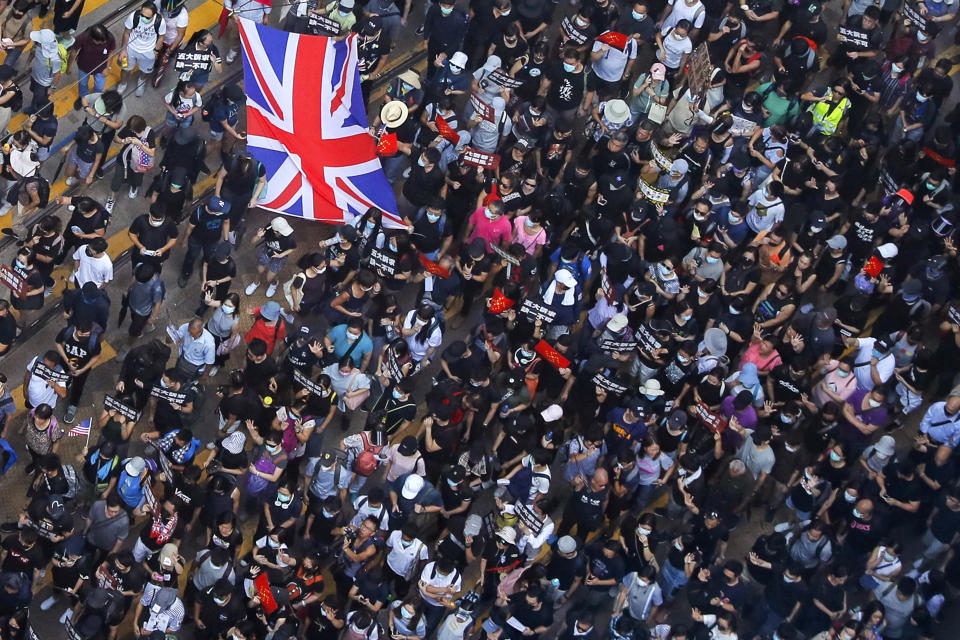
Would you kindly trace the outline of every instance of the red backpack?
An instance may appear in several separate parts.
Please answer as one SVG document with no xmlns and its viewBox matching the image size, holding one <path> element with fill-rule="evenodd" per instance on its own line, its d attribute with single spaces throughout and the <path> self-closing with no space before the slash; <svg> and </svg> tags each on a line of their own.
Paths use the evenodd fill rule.
<svg viewBox="0 0 960 640">
<path fill-rule="evenodd" d="M 352 471 L 360 476 L 367 477 L 371 476 L 376 470 L 381 462 L 377 456 L 385 445 L 374 445 L 369 442 L 366 432 L 360 432 L 363 443 L 363 449 L 353 462 L 352 467 Z"/>
</svg>

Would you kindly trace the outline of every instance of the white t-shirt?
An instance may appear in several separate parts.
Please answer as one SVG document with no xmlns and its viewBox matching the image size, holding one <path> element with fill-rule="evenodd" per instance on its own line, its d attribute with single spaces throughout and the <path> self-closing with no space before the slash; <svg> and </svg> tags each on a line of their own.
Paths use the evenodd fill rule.
<svg viewBox="0 0 960 640">
<path fill-rule="evenodd" d="M 27 390 L 27 400 L 31 405 L 35 407 L 41 404 L 47 404 L 52 407 L 56 406 L 58 397 L 52 385 L 45 380 L 36 375 L 32 375 Z M 26 370 L 32 372 L 34 366 L 41 359 L 35 356 L 27 365 Z"/>
<path fill-rule="evenodd" d="M 77 264 L 74 276 L 80 288 L 88 282 L 93 282 L 99 287 L 113 280 L 113 263 L 109 256 L 105 253 L 98 258 L 87 255 L 86 249 L 88 245 L 83 245 L 76 249 L 72 257 Z"/>
<path fill-rule="evenodd" d="M 154 15 L 153 19 L 146 23 L 141 22 L 134 26 L 134 15 L 139 12 L 134 12 L 128 15 L 124 23 L 124 28 L 131 31 L 128 42 L 128 48 L 137 53 L 148 54 L 152 54 L 157 44 L 158 36 L 158 32 L 155 21 L 159 19 L 159 32 L 163 34 L 166 28 L 165 23 L 158 13 Z"/>
<path fill-rule="evenodd" d="M 434 327 L 427 339 L 426 343 L 421 343 L 417 338 L 417 334 L 405 338 L 410 350 L 411 356 L 418 361 L 423 359 L 431 346 L 435 349 L 441 345 L 442 341 L 442 332 L 439 325 L 436 320 L 432 320 Z M 415 308 L 406 314 L 403 325 L 404 329 L 412 329 L 417 321 L 417 310 Z"/>
<path fill-rule="evenodd" d="M 638 47 L 636 39 L 630 38 L 627 41 L 626 51 L 622 51 L 614 47 L 607 45 L 607 49 L 601 58 L 591 63 L 591 67 L 598 77 L 607 82 L 619 82 L 622 78 L 628 61 L 636 59 L 638 54 Z M 600 52 L 604 46 L 602 42 L 594 41 L 592 52 Z"/>
<path fill-rule="evenodd" d="M 436 567 L 436 562 L 431 562 L 426 565 L 421 573 L 419 581 L 430 586 L 440 588 L 453 586 L 455 593 L 460 591 L 462 587 L 462 578 L 459 571 L 455 569 L 446 575 L 442 574 Z M 440 602 L 424 593 L 423 589 L 419 589 L 421 596 L 425 602 L 434 606 L 441 606 Z"/>
<path fill-rule="evenodd" d="M 422 455 L 418 452 L 411 456 L 403 456 L 398 450 L 400 443 L 391 445 L 385 450 L 388 462 L 393 462 L 386 478 L 386 482 L 391 482 L 403 475 L 413 472 L 420 476 L 425 476 L 425 467 Z"/>
<path fill-rule="evenodd" d="M 685 0 L 669 0 L 667 3 L 673 7 L 671 13 L 663 23 L 663 27 L 673 27 L 682 19 L 689 20 L 693 28 L 699 29 L 703 26 L 706 12 L 703 3 L 698 1 L 691 6 L 686 4 Z"/>
<path fill-rule="evenodd" d="M 165 28 L 164 33 L 164 43 L 169 45 L 176 39 L 179 29 L 186 29 L 189 22 L 189 12 L 186 7 L 182 7 L 176 16 L 163 15 Z M 159 1 L 157 5 L 159 10 Z"/>
<path fill-rule="evenodd" d="M 405 578 L 409 578 L 417 562 L 429 559 L 429 551 L 425 543 L 416 538 L 410 542 L 408 546 L 404 546 L 401 531 L 393 530 L 385 543 L 390 549 L 386 559 L 387 564 L 393 572 Z"/>
<path fill-rule="evenodd" d="M 747 200 L 750 207 L 746 220 L 748 227 L 756 233 L 770 230 L 777 224 L 783 221 L 785 213 L 785 207 L 781 198 L 770 201 L 763 194 L 762 189 L 753 192 Z"/>
<path fill-rule="evenodd" d="M 872 357 L 872 353 L 876 338 L 861 338 L 857 340 L 858 350 L 854 365 L 854 372 L 856 376 L 859 389 L 873 389 L 876 385 L 873 380 L 869 363 Z M 893 374 L 896 366 L 895 358 L 892 353 L 887 353 L 877 364 L 878 373 L 882 382 L 889 380 Z"/>
<path fill-rule="evenodd" d="M 683 55 L 691 53 L 693 50 L 692 42 L 688 36 L 678 39 L 673 27 L 664 26 L 661 31 L 663 43 L 663 50 L 657 49 L 657 59 L 670 69 L 677 69 L 680 67 Z"/>
</svg>

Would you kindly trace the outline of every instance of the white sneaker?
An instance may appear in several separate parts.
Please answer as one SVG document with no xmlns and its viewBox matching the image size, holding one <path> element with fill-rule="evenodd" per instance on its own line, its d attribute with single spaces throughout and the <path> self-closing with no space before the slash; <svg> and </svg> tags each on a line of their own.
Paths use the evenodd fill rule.
<svg viewBox="0 0 960 640">
<path fill-rule="evenodd" d="M 112 213 L 114 209 L 116 203 L 115 199 L 111 197 L 106 200 L 104 207 L 108 213 Z"/>
<path fill-rule="evenodd" d="M 216 376 L 219 370 L 219 366 L 212 366 L 210 369 L 209 373 L 209 377 L 213 377 Z"/>
<path fill-rule="evenodd" d="M 59 619 L 60 624 L 64 624 L 68 620 L 72 620 L 72 609 L 68 607 L 64 613 L 63 613 Z"/>
<path fill-rule="evenodd" d="M 248 285 L 245 289 L 245 294 L 248 296 L 252 295 L 255 291 L 259 288 L 260 284 L 259 282 L 255 282 Z"/>
<path fill-rule="evenodd" d="M 275 294 L 277 287 L 276 283 L 272 283 L 267 287 L 266 292 L 266 294 L 265 294 L 267 298 L 270 298 Z"/>
<path fill-rule="evenodd" d="M 40 605 L 41 611 L 46 611 L 53 607 L 56 603 L 57 599 L 54 595 L 52 595 L 44 600 Z"/>
<path fill-rule="evenodd" d="M 228 64 L 232 64 L 236 59 L 239 53 L 238 51 L 234 50 L 230 50 L 225 58 L 225 62 Z"/>
<path fill-rule="evenodd" d="M 146 87 L 146 83 L 147 82 L 143 81 L 139 83 L 135 92 L 135 96 L 139 98 L 143 96 L 145 92 Z"/>
<path fill-rule="evenodd" d="M 117 85 L 116 90 L 119 93 L 123 94 L 126 90 L 128 85 L 126 83 L 122 83 Z"/>
<path fill-rule="evenodd" d="M 130 199 L 134 199 L 138 196 L 139 189 L 138 187 L 131 187 L 129 190 L 128 194 L 128 198 Z"/>
<path fill-rule="evenodd" d="M 408 167 L 402 172 L 402 177 L 405 179 L 409 178 L 412 172 L 412 167 Z"/>
<path fill-rule="evenodd" d="M 79 179 L 75 177 L 69 176 L 65 178 L 65 184 L 69 187 L 74 185 L 78 183 Z"/>
</svg>

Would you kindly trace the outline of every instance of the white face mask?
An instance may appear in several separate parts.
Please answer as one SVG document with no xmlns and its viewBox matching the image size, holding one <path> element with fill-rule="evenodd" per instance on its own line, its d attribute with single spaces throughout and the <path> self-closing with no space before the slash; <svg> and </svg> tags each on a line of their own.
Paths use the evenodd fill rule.
<svg viewBox="0 0 960 640">
<path fill-rule="evenodd" d="M 651 529 L 647 529 L 641 528 L 638 527 L 637 532 L 640 535 L 648 536 L 651 535 L 652 531 Z"/>
<path fill-rule="evenodd" d="M 872 398 L 869 398 L 868 401 L 869 406 L 873 408 L 877 408 L 883 405 L 882 401 L 877 401 Z"/>
</svg>

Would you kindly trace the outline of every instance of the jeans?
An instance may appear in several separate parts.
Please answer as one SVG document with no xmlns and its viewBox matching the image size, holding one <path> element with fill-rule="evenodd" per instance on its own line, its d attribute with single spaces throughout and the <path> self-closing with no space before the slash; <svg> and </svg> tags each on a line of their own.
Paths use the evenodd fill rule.
<svg viewBox="0 0 960 640">
<path fill-rule="evenodd" d="M 662 590 L 664 600 L 672 600 L 675 591 L 686 584 L 688 580 L 685 572 L 681 569 L 677 569 L 669 562 L 665 562 L 658 578 L 658 582 Z"/>
<path fill-rule="evenodd" d="M 89 86 L 89 78 L 93 76 L 94 84 L 93 93 L 100 93 L 104 90 L 106 82 L 106 77 L 104 73 L 100 72 L 92 73 L 88 73 L 78 69 L 78 91 L 80 98 L 90 93 Z"/>
</svg>

